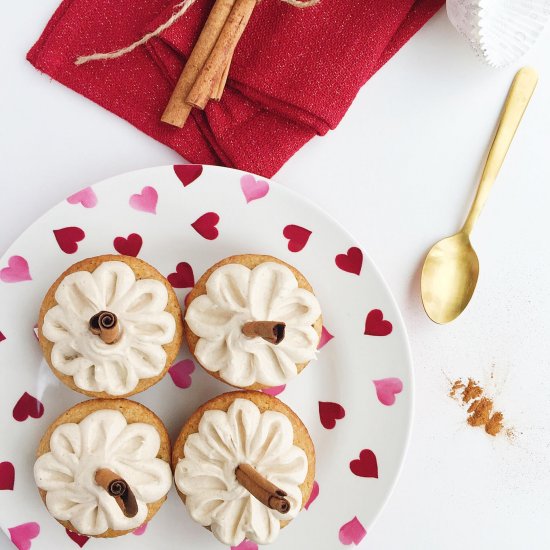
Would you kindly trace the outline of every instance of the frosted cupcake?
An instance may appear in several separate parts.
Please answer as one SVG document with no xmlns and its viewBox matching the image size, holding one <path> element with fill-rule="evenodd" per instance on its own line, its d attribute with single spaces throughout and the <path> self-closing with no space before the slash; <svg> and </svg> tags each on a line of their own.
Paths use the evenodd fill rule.
<svg viewBox="0 0 550 550">
<path fill-rule="evenodd" d="M 151 519 L 162 505 L 172 484 L 172 473 L 170 467 L 170 441 L 165 426 L 149 409 L 137 403 L 123 399 L 111 400 L 96 399 L 83 402 L 66 411 L 50 426 L 40 442 L 34 467 L 34 477 L 42 498 L 50 514 L 66 528 L 83 535 L 97 537 L 114 537 L 126 534 Z"/>
<path fill-rule="evenodd" d="M 74 390 L 93 397 L 107 398 L 129 396 L 144 390 L 159 381 L 165 374 L 178 353 L 183 336 L 183 323 L 177 298 L 170 284 L 157 270 L 142 260 L 127 256 L 105 255 L 84 260 L 73 265 L 58 278 L 47 293 L 41 306 L 38 325 L 39 340 L 46 360 L 57 377 Z"/>
<path fill-rule="evenodd" d="M 209 374 L 231 385 L 246 389 L 261 389 L 285 384 L 302 371 L 311 360 L 315 358 L 322 327 L 321 308 L 311 286 L 304 276 L 293 267 L 274 257 L 259 255 L 241 255 L 227 258 L 214 265 L 200 278 L 188 297 L 184 331 L 190 349 L 197 360 Z"/>
<path fill-rule="evenodd" d="M 172 462 L 177 490 L 192 518 L 201 525 L 210 529 L 216 538 L 226 545 L 236 546 L 246 539 L 265 545 L 276 540 L 281 528 L 295 518 L 310 497 L 315 475 L 315 450 L 307 429 L 292 410 L 276 398 L 257 391 L 238 391 L 218 396 L 200 407 L 185 424 L 173 448 Z"/>
</svg>

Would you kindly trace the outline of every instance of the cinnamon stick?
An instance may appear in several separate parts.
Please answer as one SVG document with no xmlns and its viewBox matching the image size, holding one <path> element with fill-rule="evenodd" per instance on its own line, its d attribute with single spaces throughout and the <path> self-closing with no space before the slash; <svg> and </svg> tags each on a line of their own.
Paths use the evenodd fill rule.
<svg viewBox="0 0 550 550">
<path fill-rule="evenodd" d="M 250 464 L 243 463 L 236 468 L 235 473 L 238 482 L 256 498 L 266 506 L 270 508 L 278 511 L 283 514 L 287 513 L 290 509 L 290 502 L 285 498 L 287 494 L 258 473 Z"/>
<path fill-rule="evenodd" d="M 101 339 L 107 344 L 115 343 L 118 339 L 120 334 L 120 330 L 117 318 L 115 314 L 107 311 L 100 311 L 100 312 L 91 317 L 89 323 L 89 328 L 92 333 L 100 336 Z"/>
<path fill-rule="evenodd" d="M 205 24 L 180 76 L 173 92 L 161 118 L 162 122 L 181 128 L 185 123 L 193 107 L 186 102 L 186 98 L 213 49 L 225 23 L 235 3 L 235 0 L 216 0 L 212 8 Z"/>
<path fill-rule="evenodd" d="M 102 468 L 95 471 L 95 482 L 104 489 L 114 498 L 126 517 L 134 517 L 138 511 L 138 506 L 135 496 L 125 480 L 109 469 Z"/>
<path fill-rule="evenodd" d="M 230 69 L 232 54 L 231 57 L 228 61 L 222 74 L 221 77 L 214 87 L 214 90 L 210 98 L 218 102 L 221 98 L 226 85 L 229 72 Z"/>
<path fill-rule="evenodd" d="M 244 324 L 242 328 L 242 331 L 244 335 L 251 338 L 256 337 L 260 337 L 269 342 L 275 345 L 279 344 L 284 339 L 286 326 L 284 322 L 270 321 L 251 321 Z"/>
<path fill-rule="evenodd" d="M 223 75 L 238 42 L 248 22 L 256 4 L 256 0 L 236 0 L 232 10 L 204 66 L 200 72 L 186 99 L 187 103 L 203 110 L 211 96 L 218 94 L 217 85 L 223 79 Z"/>
</svg>

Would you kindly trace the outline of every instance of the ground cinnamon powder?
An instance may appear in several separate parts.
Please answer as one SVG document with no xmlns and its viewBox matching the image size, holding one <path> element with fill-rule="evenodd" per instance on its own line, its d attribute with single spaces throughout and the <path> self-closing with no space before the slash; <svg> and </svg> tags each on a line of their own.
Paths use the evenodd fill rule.
<svg viewBox="0 0 550 550">
<path fill-rule="evenodd" d="M 470 426 L 475 427 L 484 426 L 486 433 L 492 436 L 496 436 L 503 428 L 503 414 L 499 411 L 493 412 L 493 400 L 484 395 L 484 389 L 476 382 L 469 377 L 467 385 L 460 378 L 452 383 L 449 394 L 452 398 L 461 400 L 464 405 L 468 405 L 467 411 L 469 414 L 467 422 Z M 457 396 L 460 390 L 461 397 Z"/>
</svg>

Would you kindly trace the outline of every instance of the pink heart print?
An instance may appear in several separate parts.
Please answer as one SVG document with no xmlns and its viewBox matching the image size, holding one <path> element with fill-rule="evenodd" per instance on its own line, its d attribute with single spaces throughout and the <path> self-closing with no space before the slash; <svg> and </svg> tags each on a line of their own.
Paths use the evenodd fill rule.
<svg viewBox="0 0 550 550">
<path fill-rule="evenodd" d="M 81 228 L 72 226 L 54 230 L 53 231 L 55 238 L 61 250 L 67 254 L 74 254 L 78 249 L 78 242 L 82 241 L 85 237 L 85 232 Z"/>
<path fill-rule="evenodd" d="M 311 504 L 315 501 L 319 494 L 319 485 L 316 480 L 315 482 L 314 480 L 312 491 L 308 500 L 304 506 L 305 509 L 308 510 Z"/>
<path fill-rule="evenodd" d="M 186 262 L 179 262 L 176 267 L 176 272 L 172 273 L 167 276 L 167 279 L 171 285 L 175 288 L 189 288 L 193 287 L 195 283 L 193 270 L 190 264 Z"/>
<path fill-rule="evenodd" d="M 203 170 L 203 166 L 194 164 L 188 164 L 186 165 L 174 165 L 173 168 L 176 175 L 183 185 L 185 187 L 197 179 L 202 174 Z"/>
<path fill-rule="evenodd" d="M 320 338 L 317 349 L 319 350 L 325 346 L 328 342 L 334 338 L 334 336 L 327 330 L 325 326 L 323 326 L 322 329 Z"/>
<path fill-rule="evenodd" d="M 11 256 L 8 261 L 8 266 L 0 270 L 0 281 L 8 283 L 12 283 L 32 280 L 32 279 L 27 261 L 21 256 L 15 255 L 17 256 Z"/>
<path fill-rule="evenodd" d="M 67 202 L 74 205 L 79 204 L 86 208 L 92 208 L 96 206 L 98 201 L 96 195 L 94 191 L 91 187 L 87 187 L 74 194 L 67 198 Z"/>
<path fill-rule="evenodd" d="M 88 536 L 80 534 L 80 533 L 73 532 L 68 529 L 65 529 L 67 536 L 72 540 L 81 548 L 88 542 L 89 538 Z"/>
<path fill-rule="evenodd" d="M 363 253 L 359 248 L 355 247 L 348 248 L 347 254 L 338 254 L 335 259 L 336 266 L 344 271 L 354 274 L 359 275 L 361 271 L 363 260 Z"/>
<path fill-rule="evenodd" d="M 148 524 L 146 521 L 145 523 L 144 523 L 133 531 L 132 533 L 137 536 L 139 536 L 143 535 L 146 531 Z"/>
<path fill-rule="evenodd" d="M 268 388 L 264 388 L 260 391 L 269 395 L 274 396 L 278 395 L 283 392 L 286 387 L 286 385 L 279 385 L 281 386 L 276 386 Z"/>
<path fill-rule="evenodd" d="M 258 545 L 254 542 L 248 540 L 244 540 L 237 546 L 233 546 L 232 545 L 231 550 L 258 550 Z"/>
<path fill-rule="evenodd" d="M 320 400 L 318 405 L 321 424 L 327 429 L 333 429 L 336 425 L 336 421 L 345 418 L 345 410 L 339 403 L 331 402 L 321 402 Z"/>
<path fill-rule="evenodd" d="M 269 182 L 262 180 L 256 180 L 254 176 L 249 174 L 247 174 L 242 176 L 240 182 L 241 188 L 247 203 L 257 200 L 264 197 L 268 194 L 269 190 Z"/>
<path fill-rule="evenodd" d="M 173 364 L 169 369 L 169 373 L 174 383 L 177 387 L 185 389 L 191 387 L 192 381 L 191 374 L 195 371 L 195 366 L 192 360 L 186 359 Z"/>
<path fill-rule="evenodd" d="M 5 339 L 6 341 L 6 338 L 4 334 L 0 331 L 0 342 L 4 341 Z"/>
<path fill-rule="evenodd" d="M 15 469 L 12 463 L 8 461 L 0 462 L 0 490 L 13 490 L 14 486 L 15 478 Z"/>
<path fill-rule="evenodd" d="M 131 233 L 127 238 L 121 237 L 116 237 L 113 242 L 113 245 L 116 251 L 120 254 L 135 257 L 139 254 L 143 243 L 143 239 L 139 234 L 135 233 Z"/>
<path fill-rule="evenodd" d="M 302 250 L 306 245 L 312 233 L 311 231 L 303 227 L 296 225 L 290 225 L 286 226 L 283 231 L 283 236 L 288 239 L 288 247 L 289 251 L 294 252 L 298 252 Z"/>
<path fill-rule="evenodd" d="M 395 377 L 385 378 L 386 379 L 372 380 L 375 386 L 378 399 L 383 405 L 390 406 L 394 404 L 396 400 L 396 395 L 402 391 L 403 387 L 402 381 L 398 378 Z"/>
<path fill-rule="evenodd" d="M 374 336 L 387 336 L 392 332 L 393 328 L 392 323 L 389 321 L 384 319 L 382 311 L 379 309 L 372 309 L 368 314 L 366 318 L 365 325 L 364 334 Z"/>
<path fill-rule="evenodd" d="M 32 544 L 32 540 L 38 536 L 40 532 L 40 527 L 38 523 L 34 522 L 29 522 L 8 529 L 11 540 L 18 550 L 30 550 Z"/>
<path fill-rule="evenodd" d="M 367 532 L 356 516 L 351 521 L 345 524 L 340 528 L 339 533 L 339 539 L 342 544 L 347 545 L 352 545 L 350 544 L 358 545 L 363 539 L 366 535 Z"/>
<path fill-rule="evenodd" d="M 216 226 L 219 222 L 220 218 L 218 214 L 213 212 L 208 212 L 201 216 L 194 222 L 191 225 L 199 235 L 208 240 L 213 240 L 217 238 L 219 233 Z"/>
<path fill-rule="evenodd" d="M 373 451 L 369 449 L 363 449 L 360 453 L 359 458 L 351 461 L 349 466 L 351 471 L 357 476 L 362 477 L 378 478 L 378 468 L 377 459 Z"/>
<path fill-rule="evenodd" d="M 142 211 L 147 213 L 156 214 L 156 210 L 158 199 L 158 193 L 152 186 L 147 186 L 142 189 L 141 193 L 135 194 L 132 195 L 129 200 L 129 204 L 134 210 Z"/>
<path fill-rule="evenodd" d="M 14 419 L 19 422 L 25 421 L 29 417 L 37 419 L 43 415 L 44 411 L 44 405 L 37 399 L 28 393 L 26 391 L 19 399 L 13 409 L 12 414 Z"/>
</svg>

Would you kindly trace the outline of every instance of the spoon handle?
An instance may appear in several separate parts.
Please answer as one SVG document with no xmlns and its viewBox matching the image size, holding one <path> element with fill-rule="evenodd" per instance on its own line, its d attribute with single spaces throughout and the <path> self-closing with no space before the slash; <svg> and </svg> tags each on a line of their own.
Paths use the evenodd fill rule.
<svg viewBox="0 0 550 550">
<path fill-rule="evenodd" d="M 461 232 L 470 234 L 485 203 L 491 188 L 499 172 L 514 136 L 533 93 L 538 81 L 538 74 L 533 68 L 525 67 L 517 72 L 511 85 L 509 92 L 502 110 L 494 139 L 490 148 L 475 198 Z"/>
</svg>

